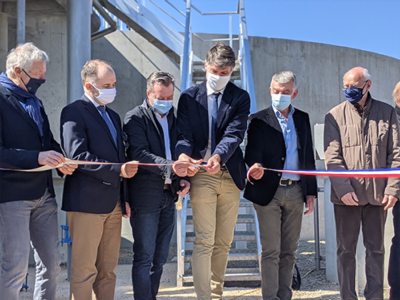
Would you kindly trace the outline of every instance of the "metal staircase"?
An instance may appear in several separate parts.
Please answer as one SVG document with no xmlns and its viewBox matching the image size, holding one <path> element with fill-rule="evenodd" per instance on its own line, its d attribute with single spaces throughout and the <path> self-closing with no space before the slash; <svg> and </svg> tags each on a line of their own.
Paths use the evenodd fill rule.
<svg viewBox="0 0 400 300">
<path fill-rule="evenodd" d="M 186 0 L 186 12 L 180 10 L 168 0 L 147 0 L 151 2 L 158 8 L 184 28 L 184 35 L 171 28 L 156 15 L 146 8 L 144 0 L 99 0 L 109 11 L 163 52 L 175 62 L 180 64 L 181 70 L 181 91 L 206 80 L 203 61 L 193 53 L 192 44 L 193 35 L 197 37 L 202 41 L 228 41 L 232 47 L 232 40 L 239 40 L 238 60 L 230 81 L 249 92 L 251 101 L 251 114 L 257 111 L 249 45 L 244 4 L 244 0 L 238 0 L 237 10 L 229 12 L 212 12 L 204 13 L 192 4 L 192 0 Z M 261 249 L 257 217 L 251 202 L 242 199 L 240 203 L 238 219 L 229 257 L 228 267 L 225 281 L 261 281 L 260 268 Z M 195 237 L 193 226 L 192 212 L 189 195 L 182 200 L 182 208 L 177 214 L 177 285 L 181 286 L 185 283 L 193 282 L 191 263 L 193 244 Z M 201 15 L 229 15 L 230 30 L 229 38 L 217 39 L 203 39 L 191 30 L 192 8 Z M 185 18 L 184 24 L 178 20 L 158 4 L 162 1 L 166 2 L 174 10 Z M 232 15 L 239 16 L 240 29 L 238 38 L 234 38 L 232 34 Z M 245 142 L 240 146 L 244 148 Z"/>
</svg>

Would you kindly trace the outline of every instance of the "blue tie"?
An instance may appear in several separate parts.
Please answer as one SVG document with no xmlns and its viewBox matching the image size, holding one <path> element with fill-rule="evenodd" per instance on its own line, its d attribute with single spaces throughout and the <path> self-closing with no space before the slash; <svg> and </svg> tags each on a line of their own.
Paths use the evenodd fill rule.
<svg viewBox="0 0 400 300">
<path fill-rule="evenodd" d="M 117 135 L 117 131 L 115 127 L 108 116 L 106 110 L 105 106 L 98 106 L 97 108 L 99 111 L 102 117 L 106 123 L 109 129 L 114 141 L 115 144 L 118 148 Z"/>
<path fill-rule="evenodd" d="M 221 93 L 214 93 L 214 98 L 212 110 L 212 118 L 211 137 L 211 155 L 212 155 L 216 147 L 216 125 L 218 113 L 218 100 Z"/>
</svg>

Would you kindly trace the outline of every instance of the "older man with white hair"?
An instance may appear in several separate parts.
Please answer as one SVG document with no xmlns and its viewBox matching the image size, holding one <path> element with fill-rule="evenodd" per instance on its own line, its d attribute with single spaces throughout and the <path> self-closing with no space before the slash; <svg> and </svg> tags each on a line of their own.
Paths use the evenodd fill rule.
<svg viewBox="0 0 400 300">
<path fill-rule="evenodd" d="M 16 172 L 11 169 L 29 169 L 45 166 L 55 167 L 65 161 L 60 146 L 53 138 L 48 119 L 43 107 L 43 103 L 37 98 L 36 91 L 45 81 L 46 64 L 48 60 L 47 54 L 30 43 L 25 43 L 10 51 L 7 57 L 6 66 L 7 72 L 0 75 L 0 236 L 3 253 L 1 264 L 0 287 L 0 299 L 14 300 L 18 299 L 20 290 L 27 273 L 30 243 L 33 249 L 36 263 L 36 280 L 34 292 L 34 299 L 55 299 L 56 291 L 56 281 L 59 273 L 60 255 L 58 249 L 59 242 L 58 237 L 57 205 L 52 180 L 52 171 L 38 172 Z M 57 169 L 64 174 L 72 174 L 77 165 L 70 165 Z"/>
<path fill-rule="evenodd" d="M 373 99 L 369 91 L 372 83 L 368 70 L 359 66 L 348 71 L 343 77 L 343 90 L 347 101 L 343 102 L 328 112 L 325 117 L 324 145 L 325 149 L 325 162 L 327 170 L 348 170 L 371 169 L 400 168 L 400 154 L 399 127 L 395 110 L 391 105 Z M 341 299 L 358 299 L 355 287 L 356 267 L 356 248 L 361 225 L 366 253 L 366 275 L 367 283 L 364 290 L 365 299 L 383 299 L 384 227 L 388 209 L 394 206 L 400 197 L 399 178 L 366 178 L 330 177 L 332 187 L 331 198 L 334 206 L 337 240 L 337 264 Z"/>
</svg>

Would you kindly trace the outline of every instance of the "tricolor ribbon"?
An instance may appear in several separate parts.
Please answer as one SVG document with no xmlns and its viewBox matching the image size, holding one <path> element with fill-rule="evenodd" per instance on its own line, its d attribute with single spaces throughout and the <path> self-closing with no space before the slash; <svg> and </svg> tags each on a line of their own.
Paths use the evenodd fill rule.
<svg viewBox="0 0 400 300">
<path fill-rule="evenodd" d="M 362 170 L 286 170 L 267 168 L 263 168 L 264 170 L 277 172 L 284 173 L 301 175 L 312 176 L 318 176 L 341 177 L 352 177 L 373 178 L 383 178 L 400 177 L 400 169 L 384 169 Z M 250 177 L 250 173 L 257 168 L 250 168 L 247 172 L 247 177 L 248 181 L 252 184 Z"/>
</svg>

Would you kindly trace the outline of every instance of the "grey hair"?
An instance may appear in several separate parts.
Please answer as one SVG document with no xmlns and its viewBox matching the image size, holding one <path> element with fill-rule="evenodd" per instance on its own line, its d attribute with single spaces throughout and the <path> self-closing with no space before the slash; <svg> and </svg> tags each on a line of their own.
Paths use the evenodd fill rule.
<svg viewBox="0 0 400 300">
<path fill-rule="evenodd" d="M 208 52 L 206 57 L 206 61 L 207 65 L 212 65 L 223 68 L 226 67 L 230 67 L 234 68 L 235 66 L 236 61 L 235 54 L 231 47 L 225 44 L 221 43 L 219 43 L 210 48 Z"/>
<path fill-rule="evenodd" d="M 81 71 L 81 74 L 82 84 L 85 85 L 86 81 L 90 81 L 88 82 L 94 83 L 98 77 L 98 67 L 100 64 L 104 64 L 110 68 L 112 69 L 111 65 L 107 62 L 99 59 L 95 59 L 87 62 L 86 62 Z"/>
<path fill-rule="evenodd" d="M 7 56 L 6 63 L 6 71 L 7 75 L 14 75 L 14 68 L 19 67 L 23 70 L 29 73 L 30 70 L 34 62 L 38 61 L 42 61 L 47 63 L 49 60 L 48 55 L 43 51 L 36 47 L 33 43 L 29 42 L 30 43 L 20 44 L 15 48 L 11 50 Z"/>
<path fill-rule="evenodd" d="M 167 72 L 161 71 L 158 71 L 151 73 L 147 80 L 147 91 L 151 93 L 153 90 L 154 84 L 158 84 L 163 85 L 167 87 L 171 84 L 175 85 L 175 79 L 173 75 Z"/>
<path fill-rule="evenodd" d="M 295 91 L 297 88 L 297 82 L 296 75 L 291 71 L 282 71 L 273 75 L 271 82 L 275 81 L 278 83 L 282 84 L 290 82 L 292 82 L 294 83 L 294 87 Z"/>
</svg>

